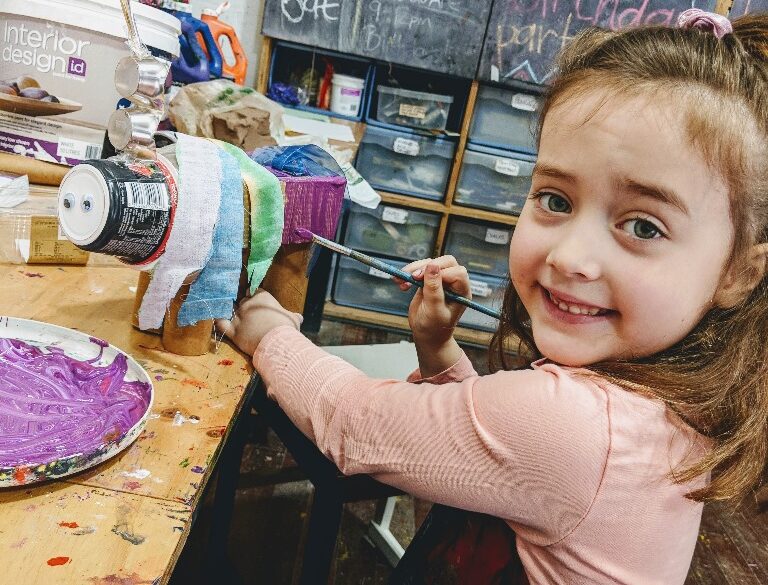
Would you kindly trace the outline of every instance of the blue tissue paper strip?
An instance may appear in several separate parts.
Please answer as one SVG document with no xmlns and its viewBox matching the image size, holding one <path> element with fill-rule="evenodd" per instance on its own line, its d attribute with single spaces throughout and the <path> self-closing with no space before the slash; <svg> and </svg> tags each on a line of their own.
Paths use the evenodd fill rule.
<svg viewBox="0 0 768 585">
<path fill-rule="evenodd" d="M 219 148 L 222 170 L 221 199 L 219 219 L 214 232 L 211 257 L 191 287 L 190 291 L 179 312 L 178 326 L 187 326 L 206 319 L 231 318 L 238 290 L 243 260 L 242 256 L 244 221 L 243 186 L 239 163 L 233 156 Z"/>
</svg>

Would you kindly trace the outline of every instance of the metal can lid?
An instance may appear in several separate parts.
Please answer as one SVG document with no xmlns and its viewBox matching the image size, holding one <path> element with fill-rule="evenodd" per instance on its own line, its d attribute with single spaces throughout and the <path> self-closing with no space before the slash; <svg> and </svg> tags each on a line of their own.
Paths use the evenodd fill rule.
<svg viewBox="0 0 768 585">
<path fill-rule="evenodd" d="M 68 239 L 78 246 L 85 246 L 94 242 L 102 233 L 106 225 L 110 209 L 111 201 L 109 187 L 102 173 L 95 167 L 87 163 L 75 166 L 66 174 L 59 188 L 58 201 L 58 211 L 59 221 L 62 231 Z"/>
</svg>

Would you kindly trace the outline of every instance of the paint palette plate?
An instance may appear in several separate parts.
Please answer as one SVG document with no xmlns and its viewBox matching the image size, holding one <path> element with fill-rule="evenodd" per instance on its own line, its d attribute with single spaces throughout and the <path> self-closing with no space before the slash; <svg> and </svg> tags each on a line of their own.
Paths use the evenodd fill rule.
<svg viewBox="0 0 768 585">
<path fill-rule="evenodd" d="M 114 456 L 132 443 L 143 430 L 152 407 L 153 387 L 149 375 L 136 361 L 122 351 L 106 342 L 74 330 L 36 321 L 0 316 L 0 488 L 17 486 L 68 476 L 98 464 Z"/>
</svg>

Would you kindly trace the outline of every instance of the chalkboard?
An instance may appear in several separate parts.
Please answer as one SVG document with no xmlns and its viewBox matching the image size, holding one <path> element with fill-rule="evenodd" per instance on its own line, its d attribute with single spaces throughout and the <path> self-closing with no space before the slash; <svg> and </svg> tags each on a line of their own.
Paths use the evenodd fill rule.
<svg viewBox="0 0 768 585">
<path fill-rule="evenodd" d="M 262 33 L 268 36 L 399 64 L 467 78 L 475 78 L 480 59 L 485 32 L 493 0 L 266 0 Z"/>
<path fill-rule="evenodd" d="M 768 12 L 768 0 L 734 0 L 729 13 L 729 18 L 732 20 L 738 17 L 748 14 L 763 13 Z"/>
<path fill-rule="evenodd" d="M 680 12 L 692 7 L 713 11 L 716 0 L 496 0 L 491 15 L 478 76 L 481 80 L 512 84 L 517 81 L 539 84 L 546 84 L 553 74 L 553 62 L 556 55 L 578 31 L 591 26 L 598 26 L 612 30 L 645 24 L 674 25 Z"/>
</svg>

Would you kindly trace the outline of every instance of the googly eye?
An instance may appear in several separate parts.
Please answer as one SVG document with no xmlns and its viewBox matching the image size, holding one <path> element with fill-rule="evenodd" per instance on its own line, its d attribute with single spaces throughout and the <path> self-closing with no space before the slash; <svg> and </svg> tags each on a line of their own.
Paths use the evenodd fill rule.
<svg viewBox="0 0 768 585">
<path fill-rule="evenodd" d="M 90 212 L 93 207 L 93 196 L 91 195 L 86 195 L 83 199 L 81 203 L 81 207 L 84 212 Z"/>
</svg>

